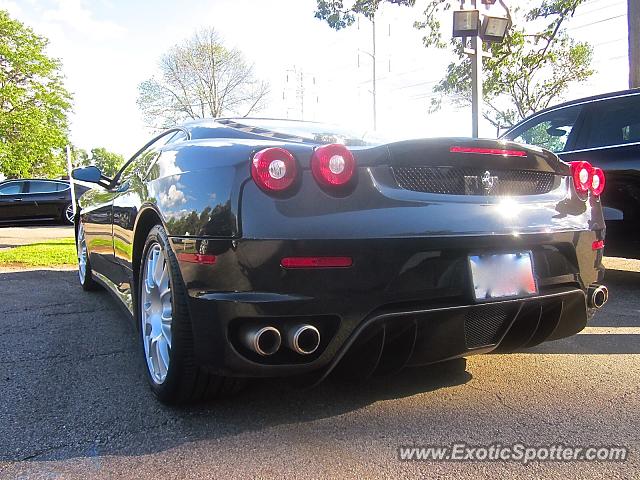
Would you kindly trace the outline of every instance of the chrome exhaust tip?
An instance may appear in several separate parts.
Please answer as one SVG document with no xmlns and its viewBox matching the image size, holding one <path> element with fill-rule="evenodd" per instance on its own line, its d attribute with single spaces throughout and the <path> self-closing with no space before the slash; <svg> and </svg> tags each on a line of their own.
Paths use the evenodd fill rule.
<svg viewBox="0 0 640 480">
<path fill-rule="evenodd" d="M 281 345 L 281 333 L 274 327 L 270 326 L 266 326 L 261 328 L 256 327 L 248 328 L 242 331 L 240 335 L 240 339 L 245 346 L 254 352 L 262 356 L 269 356 L 277 352 Z"/>
<path fill-rule="evenodd" d="M 599 309 L 603 307 L 607 303 L 609 294 L 607 286 L 601 285 L 592 285 L 588 291 L 588 299 L 589 307 Z"/>
<path fill-rule="evenodd" d="M 290 329 L 287 338 L 288 346 L 295 352 L 302 355 L 308 355 L 314 353 L 318 348 L 320 344 L 320 333 L 317 328 L 311 325 L 300 325 Z"/>
</svg>

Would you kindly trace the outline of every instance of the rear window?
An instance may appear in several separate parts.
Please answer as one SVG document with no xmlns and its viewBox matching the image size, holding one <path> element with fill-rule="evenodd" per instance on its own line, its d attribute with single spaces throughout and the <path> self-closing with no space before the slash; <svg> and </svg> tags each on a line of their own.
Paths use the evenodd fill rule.
<svg viewBox="0 0 640 480">
<path fill-rule="evenodd" d="M 243 133 L 269 137 L 271 138 L 294 142 L 309 142 L 326 144 L 337 143 L 344 144 L 348 146 L 358 146 L 377 145 L 383 143 L 383 140 L 371 136 L 365 131 L 358 131 L 326 123 L 286 120 L 240 118 L 238 119 L 217 119 L 215 122 L 238 131 L 240 137 Z M 196 133 L 192 132 L 193 138 L 218 138 L 222 132 L 214 128 L 199 127 Z"/>
<path fill-rule="evenodd" d="M 59 191 L 59 187 L 60 183 L 58 182 L 42 181 L 29 181 L 29 193 L 50 193 L 54 192 Z"/>
</svg>

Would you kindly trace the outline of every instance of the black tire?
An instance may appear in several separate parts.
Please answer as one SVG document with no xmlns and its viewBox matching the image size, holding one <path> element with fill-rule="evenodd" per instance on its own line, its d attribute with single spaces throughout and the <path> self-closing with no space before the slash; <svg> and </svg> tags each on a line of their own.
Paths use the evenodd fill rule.
<svg viewBox="0 0 640 480">
<path fill-rule="evenodd" d="M 93 278 L 93 274 L 91 264 L 89 258 L 88 251 L 86 255 L 85 273 L 83 277 L 79 267 L 79 280 L 82 287 L 84 291 L 92 291 L 99 290 L 100 286 Z M 76 240 L 76 250 L 79 258 L 79 251 L 81 247 L 80 242 L 81 241 L 80 236 L 81 230 L 84 227 L 80 224 L 77 231 Z M 86 250 L 86 240 L 82 240 L 85 241 L 85 248 Z"/>
<path fill-rule="evenodd" d="M 194 345 L 191 321 L 187 303 L 187 293 L 180 272 L 178 262 L 170 246 L 166 232 L 161 225 L 156 225 L 149 232 L 143 250 L 136 289 L 136 320 L 139 332 L 140 345 L 147 379 L 154 394 L 163 404 L 174 405 L 201 401 L 228 396 L 237 392 L 241 386 L 241 379 L 213 375 L 197 364 L 194 353 Z M 165 256 L 168 270 L 172 312 L 171 331 L 171 346 L 169 350 L 169 364 L 164 381 L 160 384 L 154 380 L 148 366 L 145 351 L 142 318 L 142 287 L 144 283 L 144 267 L 150 247 L 158 243 Z"/>
</svg>

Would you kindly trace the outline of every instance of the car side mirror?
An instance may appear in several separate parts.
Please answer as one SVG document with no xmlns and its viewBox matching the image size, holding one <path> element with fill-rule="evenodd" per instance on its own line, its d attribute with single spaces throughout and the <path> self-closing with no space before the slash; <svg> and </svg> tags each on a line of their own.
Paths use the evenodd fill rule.
<svg viewBox="0 0 640 480">
<path fill-rule="evenodd" d="M 566 135 L 567 133 L 568 132 L 560 128 L 555 127 L 551 127 L 546 130 L 549 135 L 553 137 L 562 137 Z"/>
<path fill-rule="evenodd" d="M 97 184 L 105 188 L 109 188 L 112 182 L 110 178 L 104 176 L 99 168 L 95 166 L 88 166 L 86 167 L 77 168 L 72 171 L 72 175 L 73 179 L 84 182 L 93 183 Z"/>
<path fill-rule="evenodd" d="M 72 177 L 77 180 L 92 183 L 99 183 L 103 177 L 101 172 L 99 168 L 95 166 L 88 166 L 86 167 L 77 168 L 72 171 Z"/>
</svg>

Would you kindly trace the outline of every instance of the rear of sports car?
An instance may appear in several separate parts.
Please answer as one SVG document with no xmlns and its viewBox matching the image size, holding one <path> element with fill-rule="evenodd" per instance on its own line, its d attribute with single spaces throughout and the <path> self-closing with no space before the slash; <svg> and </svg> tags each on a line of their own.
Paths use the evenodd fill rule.
<svg viewBox="0 0 640 480">
<path fill-rule="evenodd" d="M 511 143 L 457 139 L 434 139 L 355 147 L 273 142 L 255 148 L 246 159 L 246 173 L 238 195 L 238 238 L 221 239 L 186 237 L 172 239 L 188 293 L 197 360 L 217 374 L 232 376 L 282 376 L 307 375 L 318 380 L 336 368 L 365 375 L 492 351 L 509 352 L 575 334 L 584 328 L 595 311 L 606 303 L 608 295 L 603 279 L 602 252 L 605 228 L 599 196 L 604 182 L 600 172 L 585 164 L 567 165 L 550 152 Z"/>
</svg>

